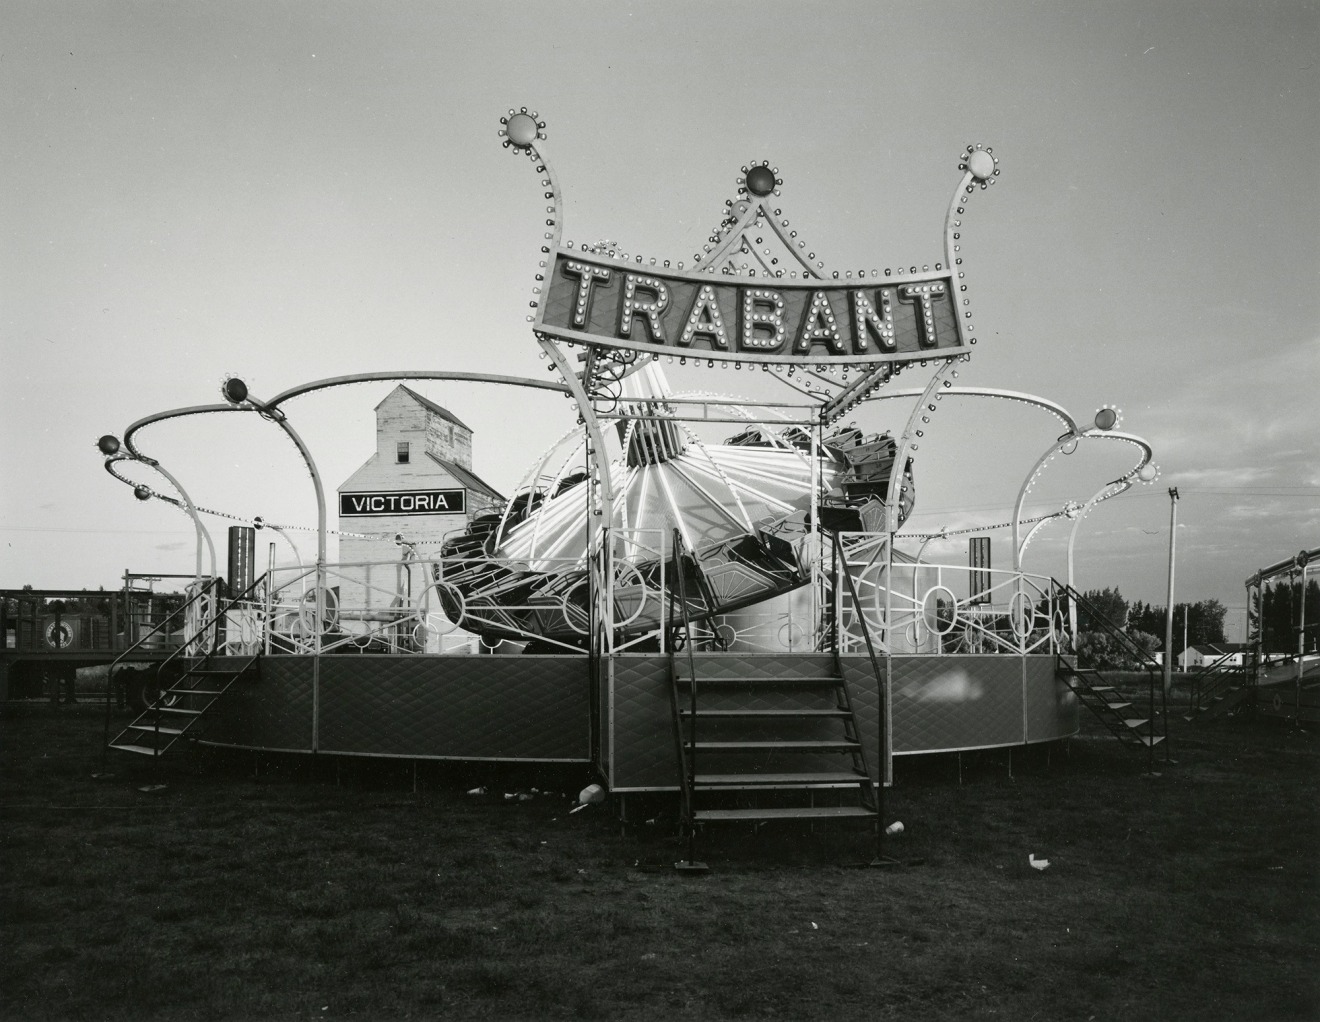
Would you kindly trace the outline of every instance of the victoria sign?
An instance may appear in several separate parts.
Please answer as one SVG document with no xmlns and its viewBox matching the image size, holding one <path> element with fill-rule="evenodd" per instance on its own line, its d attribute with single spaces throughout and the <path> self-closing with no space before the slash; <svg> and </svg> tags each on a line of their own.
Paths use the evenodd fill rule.
<svg viewBox="0 0 1320 1022">
<path fill-rule="evenodd" d="M 459 514 L 465 512 L 465 491 L 461 489 L 446 490 L 422 490 L 363 492 L 344 492 L 339 494 L 340 517 Z"/>
</svg>

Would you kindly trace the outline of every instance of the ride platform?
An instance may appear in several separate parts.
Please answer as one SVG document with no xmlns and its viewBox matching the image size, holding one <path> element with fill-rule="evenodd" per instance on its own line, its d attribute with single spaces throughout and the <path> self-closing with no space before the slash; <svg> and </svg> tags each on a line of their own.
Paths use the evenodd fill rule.
<svg viewBox="0 0 1320 1022">
<path fill-rule="evenodd" d="M 596 681 L 587 656 L 521 655 L 266 655 L 208 712 L 203 741 L 216 746 L 281 752 L 440 760 L 595 763 L 614 792 L 674 791 L 680 786 L 675 757 L 668 654 L 628 653 L 604 658 Z M 1055 676 L 1053 656 L 940 656 L 894 656 L 888 663 L 890 746 L 894 755 L 963 751 L 1053 741 L 1077 733 L 1077 697 Z M 717 677 L 725 687 L 764 673 L 769 662 L 787 678 L 817 676 L 832 658 L 829 654 L 696 653 L 702 678 Z M 871 750 L 880 750 L 880 691 L 869 658 L 845 655 L 840 660 L 850 682 L 862 740 Z M 777 770 L 777 765 L 751 749 L 738 767 L 750 773 Z M 779 709 L 792 710 L 800 699 L 791 680 L 786 682 Z M 879 755 L 869 757 L 873 779 L 879 780 Z M 719 692 L 708 705 L 719 710 Z M 806 751 L 798 766 L 817 753 Z"/>
</svg>

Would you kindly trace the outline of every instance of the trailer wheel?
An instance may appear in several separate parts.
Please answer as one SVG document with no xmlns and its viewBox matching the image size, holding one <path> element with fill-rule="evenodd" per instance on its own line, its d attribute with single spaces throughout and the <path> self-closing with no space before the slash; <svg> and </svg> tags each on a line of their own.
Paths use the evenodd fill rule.
<svg viewBox="0 0 1320 1022">
<path fill-rule="evenodd" d="M 137 670 L 130 669 L 120 672 L 126 675 L 123 680 L 125 687 L 128 708 L 140 713 L 150 708 L 161 694 L 157 670 L 153 668 L 142 668 Z"/>
</svg>

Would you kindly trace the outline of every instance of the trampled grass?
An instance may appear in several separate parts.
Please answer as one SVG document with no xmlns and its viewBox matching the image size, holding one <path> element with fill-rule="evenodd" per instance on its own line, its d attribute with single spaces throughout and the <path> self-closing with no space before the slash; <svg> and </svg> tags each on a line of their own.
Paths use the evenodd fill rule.
<svg viewBox="0 0 1320 1022">
<path fill-rule="evenodd" d="M 671 804 L 634 798 L 625 828 L 608 805 L 567 814 L 583 778 L 577 771 L 505 772 L 388 762 L 312 762 L 192 749 L 162 766 L 113 759 L 118 778 L 99 781 L 101 718 L 90 708 L 9 707 L 3 719 L 0 1017 L 18 1019 L 671 1019 L 1312 1019 L 1320 1017 L 1317 839 L 1320 835 L 1320 745 L 1309 733 L 1248 721 L 1227 721 L 1175 733 L 1175 763 L 1144 777 L 1144 761 L 1096 734 L 1056 747 L 899 762 L 888 814 L 906 825 L 887 850 L 925 864 L 885 870 L 852 868 L 870 856 L 869 839 L 848 829 L 714 832 L 701 846 L 710 874 L 676 875 Z M 1030 853 L 1052 862 L 1044 872 L 1028 865 Z M 168 786 L 154 795 L 137 789 L 159 779 Z M 488 795 L 464 794 L 484 782 Z"/>
</svg>

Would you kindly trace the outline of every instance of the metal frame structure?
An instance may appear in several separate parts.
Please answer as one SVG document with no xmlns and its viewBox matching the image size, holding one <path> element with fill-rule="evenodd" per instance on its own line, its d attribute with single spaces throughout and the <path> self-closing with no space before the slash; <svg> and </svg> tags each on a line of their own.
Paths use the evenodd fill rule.
<svg viewBox="0 0 1320 1022">
<path fill-rule="evenodd" d="M 1263 597 L 1266 584 L 1275 579 L 1286 578 L 1291 582 L 1300 578 L 1301 592 L 1298 622 L 1296 626 L 1297 635 L 1294 716 L 1300 711 L 1306 667 L 1305 662 L 1306 622 L 1305 616 L 1307 583 L 1314 566 L 1320 562 L 1320 547 L 1308 549 L 1304 548 L 1292 557 L 1281 560 L 1265 568 L 1260 569 L 1243 582 L 1247 592 L 1248 616 L 1247 644 L 1251 649 L 1247 683 L 1255 686 L 1258 682 L 1264 657 L 1264 630 L 1262 626 Z"/>
<path fill-rule="evenodd" d="M 894 630 L 911 630 L 913 647 L 954 627 L 939 617 L 940 592 L 980 657 L 999 652 L 1022 658 L 1021 735 L 1029 735 L 1026 699 L 1027 657 L 1055 653 L 1062 626 L 1054 587 L 1021 571 L 1025 550 L 1041 528 L 1057 518 L 1070 517 L 1069 584 L 1077 523 L 1096 505 L 1155 475 L 1147 442 L 1117 429 L 1118 415 L 1105 407 L 1086 428 L 1055 402 L 1014 391 L 955 387 L 959 367 L 976 345 L 960 243 L 967 202 L 1001 173 L 991 149 L 971 144 L 959 157 L 960 178 L 945 213 L 941 263 L 846 273 L 827 271 L 778 206 L 783 180 L 766 161 L 743 166 L 737 192 L 690 269 L 626 254 L 611 242 L 579 246 L 563 241 L 562 192 L 544 150 L 544 122 L 524 108 L 501 119 L 503 145 L 533 162 L 548 205 L 528 323 L 558 382 L 476 373 L 405 371 L 356 374 L 313 381 L 261 401 L 238 378 L 224 382 L 224 403 L 182 408 L 147 416 L 98 442 L 108 472 L 145 500 L 155 495 L 189 513 L 197 532 L 197 576 L 202 575 L 202 545 L 210 543 L 200 513 L 181 485 L 139 446 L 138 435 L 149 425 L 200 414 L 250 411 L 275 424 L 296 447 L 311 479 L 317 505 L 317 562 L 278 584 L 273 564 L 252 610 L 262 625 L 260 651 L 311 659 L 311 749 L 321 748 L 321 654 L 358 644 L 358 651 L 426 652 L 443 613 L 537 637 L 531 626 L 506 623 L 515 614 L 558 616 L 584 640 L 575 649 L 589 654 L 592 749 L 613 748 L 613 704 L 607 726 L 601 722 L 602 698 L 614 699 L 616 660 L 653 636 L 664 653 L 674 613 L 664 538 L 650 550 L 660 570 L 650 582 L 635 567 L 645 524 L 618 517 L 627 493 L 613 473 L 617 446 L 627 452 L 634 439 L 716 422 L 756 427 L 804 460 L 805 568 L 808 650 L 867 651 L 876 676 L 882 776 L 889 776 L 895 656 L 906 657 Z M 434 558 L 406 543 L 400 572 L 422 569 L 427 585 L 399 584 L 400 603 L 354 636 L 326 639 L 332 614 L 326 497 L 314 455 L 290 422 L 288 407 L 294 399 L 349 384 L 405 380 L 477 382 L 551 390 L 573 398 L 579 424 L 562 439 L 574 449 L 554 470 L 555 446 L 532 467 L 525 509 L 534 515 L 533 492 L 544 478 L 555 488 L 580 450 L 585 465 L 585 547 L 545 574 L 555 584 L 497 607 L 480 605 L 450 580 L 464 558 L 442 552 Z M 1011 518 L 1013 570 L 996 583 L 986 606 L 959 598 L 946 580 L 954 569 L 921 561 L 929 535 L 902 532 L 909 470 L 941 401 L 954 396 L 999 399 L 1042 408 L 1066 427 L 1041 455 L 1019 489 Z M 878 529 L 849 536 L 822 521 L 828 431 L 855 408 L 885 400 L 909 400 L 912 406 L 895 436 Z M 1092 438 L 1116 440 L 1138 448 L 1138 464 L 1089 499 L 1029 521 L 1022 519 L 1026 496 L 1054 456 Z M 663 359 L 756 370 L 786 388 L 783 400 L 742 401 L 704 391 L 665 394 L 659 399 L 629 396 L 648 366 Z M 678 608 L 690 642 L 725 648 L 744 637 L 725 615 L 690 616 L 686 595 Z M 121 473 L 129 461 L 160 471 L 179 496 L 161 494 Z M 730 507 L 697 484 L 714 511 L 754 527 L 735 486 Z M 658 585 L 660 614 L 645 630 L 637 623 L 650 585 Z M 903 371 L 929 370 L 920 387 L 896 389 L 891 384 Z M 900 539 L 923 540 L 915 565 L 896 547 Z M 918 573 L 935 571 L 936 584 L 918 596 Z M 497 538 L 509 529 L 512 500 L 495 528 Z M 840 610 L 845 589 L 854 612 L 846 628 Z M 694 548 L 681 520 L 671 523 L 685 546 Z M 528 567 L 484 560 L 511 575 Z M 791 609 L 782 630 L 802 627 Z M 251 652 L 245 632 L 233 654 Z M 836 570 L 825 571 L 827 541 Z"/>
<path fill-rule="evenodd" d="M 501 117 L 503 145 L 531 159 L 549 201 L 540 267 L 528 317 L 541 348 L 571 388 L 587 438 L 588 476 L 594 499 L 589 511 L 593 603 L 605 623 L 612 607 L 614 494 L 608 470 L 600 470 L 605 446 L 602 422 L 622 422 L 634 417 L 619 401 L 618 383 L 647 359 L 724 361 L 768 371 L 807 400 L 775 406 L 787 419 L 810 430 L 813 472 L 823 429 L 866 400 L 905 364 L 937 360 L 937 367 L 920 396 L 926 403 L 959 358 L 967 358 L 975 341 L 961 263 L 960 231 L 968 197 L 996 181 L 1000 171 L 991 149 L 968 145 L 958 165 L 963 174 L 946 213 L 944 227 L 945 264 L 884 271 L 871 270 L 869 281 L 902 286 L 909 296 L 936 288 L 952 303 L 956 340 L 950 350 L 880 351 L 886 337 L 893 341 L 892 318 L 881 322 L 875 349 L 839 354 L 835 344 L 822 356 L 809 344 L 806 356 L 762 350 L 745 321 L 757 318 L 752 298 L 744 298 L 742 343 L 729 350 L 719 311 L 707 312 L 708 280 L 732 277 L 765 284 L 768 290 L 754 294 L 783 308 L 778 292 L 785 288 L 813 295 L 805 323 L 838 341 L 827 296 L 823 319 L 818 319 L 825 263 L 817 261 L 772 199 L 781 195 L 779 171 L 764 162 L 743 167 L 738 196 L 726 203 L 726 214 L 689 270 L 651 259 L 643 274 L 628 273 L 620 331 L 630 336 L 636 307 L 647 317 L 651 342 L 657 341 L 657 314 L 667 302 L 668 283 L 699 288 L 685 335 L 690 336 L 700 313 L 707 326 L 718 331 L 708 348 L 662 348 L 621 335 L 604 338 L 590 330 L 588 308 L 592 281 L 642 267 L 642 256 L 630 257 L 610 243 L 576 249 L 563 245 L 562 191 L 544 149 L 545 122 L 525 107 Z M 917 403 L 899 440 L 885 506 L 896 508 L 909 453 L 918 450 L 919 420 L 929 421 Z M 567 269 L 581 277 L 575 314 L 566 326 L 551 323 L 547 308 L 556 273 Z M 820 587 L 818 480 L 813 474 L 809 530 L 814 557 L 814 592 Z M 772 234 L 802 272 L 786 272 L 754 231 Z M 690 398 L 675 402 L 697 410 L 700 421 L 712 421 L 710 399 Z M 605 627 L 594 637 L 605 656 L 613 649 L 613 629 Z M 837 382 L 823 373 L 839 367 L 860 372 L 852 382 Z M 930 301 L 920 298 L 926 318 L 924 340 L 932 340 Z M 568 352 L 581 344 L 582 372 L 572 370 Z M 650 304 L 638 299 L 634 288 L 639 284 L 656 295 Z M 890 513 L 887 524 L 891 551 L 898 517 Z M 868 320 L 856 328 L 865 350 Z M 816 387 L 791 379 L 798 368 Z M 840 280 L 836 270 L 828 283 Z"/>
<path fill-rule="evenodd" d="M 1076 519 L 1069 543 L 1069 578 L 1077 522 L 1098 503 L 1153 477 L 1149 446 L 1141 438 L 1113 431 L 1117 416 L 1083 429 L 1063 407 L 1034 395 L 993 389 L 955 387 L 956 362 L 969 359 L 974 336 L 960 243 L 966 205 L 973 192 L 993 184 L 1001 171 L 991 149 L 968 145 L 958 163 L 962 174 L 945 214 L 943 233 L 945 262 L 920 266 L 829 275 L 778 206 L 783 180 L 765 161 L 743 166 L 738 193 L 691 268 L 647 265 L 609 243 L 577 248 L 563 244 L 562 192 L 544 149 L 544 122 L 524 108 L 501 118 L 503 145 L 531 159 L 549 201 L 540 267 L 528 318 L 539 345 L 562 383 L 474 373 L 407 371 L 356 374 L 299 384 L 264 402 L 251 395 L 240 379 L 225 381 L 225 404 L 180 408 L 138 419 L 124 433 L 123 451 L 113 435 L 99 441 L 108 471 L 145 499 L 156 496 L 184 509 L 193 519 L 198 536 L 197 574 L 200 578 L 202 542 L 215 551 L 194 504 L 177 480 L 137 446 L 137 434 L 148 425 L 190 415 L 250 410 L 275 423 L 296 446 L 311 478 L 317 503 L 317 553 L 314 580 L 317 619 L 325 620 L 327 522 L 324 491 L 313 455 L 291 424 L 285 406 L 294 398 L 353 383 L 423 379 L 494 383 L 554 390 L 573 397 L 578 411 L 588 484 L 586 564 L 590 650 L 608 658 L 620 636 L 615 621 L 618 558 L 627 573 L 627 536 L 616 535 L 617 490 L 609 467 L 609 426 L 633 430 L 648 421 L 755 424 L 773 436 L 776 429 L 799 427 L 810 436 L 811 496 L 807 523 L 812 561 L 812 617 L 818 637 L 822 539 L 817 509 L 822 495 L 819 457 L 826 428 L 853 409 L 873 401 L 906 399 L 913 405 L 899 436 L 884 505 L 897 509 L 910 462 L 940 401 L 949 396 L 995 398 L 1042 408 L 1056 417 L 1067 430 L 1042 455 L 1020 488 L 1011 521 L 1014 568 L 1020 572 L 1026 547 L 1042 527 L 1060 516 Z M 650 325 L 652 343 L 666 281 L 703 288 L 732 281 L 765 285 L 764 295 L 813 296 L 802 326 L 805 350 L 766 350 L 746 322 L 734 348 L 659 347 L 642 339 L 594 334 L 584 312 L 580 330 L 553 324 L 546 310 L 556 273 L 571 255 L 582 282 L 577 305 L 586 308 L 590 280 L 626 274 L 630 288 L 624 306 L 628 334 L 637 315 Z M 1070 501 L 1060 511 L 1037 518 L 1024 538 L 1022 511 L 1027 494 L 1052 457 L 1083 439 L 1118 439 L 1140 448 L 1140 463 L 1081 505 Z M 707 393 L 666 394 L 663 410 L 621 398 L 628 377 L 663 354 L 669 358 L 733 362 L 736 368 L 761 369 L 794 393 L 790 400 L 745 402 Z M 906 350 L 901 350 L 886 301 L 893 294 L 927 317 Z M 853 288 L 854 350 L 844 352 L 827 289 Z M 177 499 L 127 479 L 118 466 L 131 460 L 160 471 L 180 495 Z M 952 308 L 953 341 L 934 348 L 931 290 Z M 886 387 L 905 367 L 935 365 L 924 387 L 895 390 Z M 886 517 L 883 557 L 891 574 L 901 521 L 893 512 Z M 770 234 L 795 270 L 786 270 L 757 234 Z M 885 317 L 855 297 L 871 287 Z M 746 299 L 742 317 L 774 317 Z M 540 478 L 549 453 L 534 471 Z M 656 300 L 643 302 L 648 287 Z"/>
</svg>

